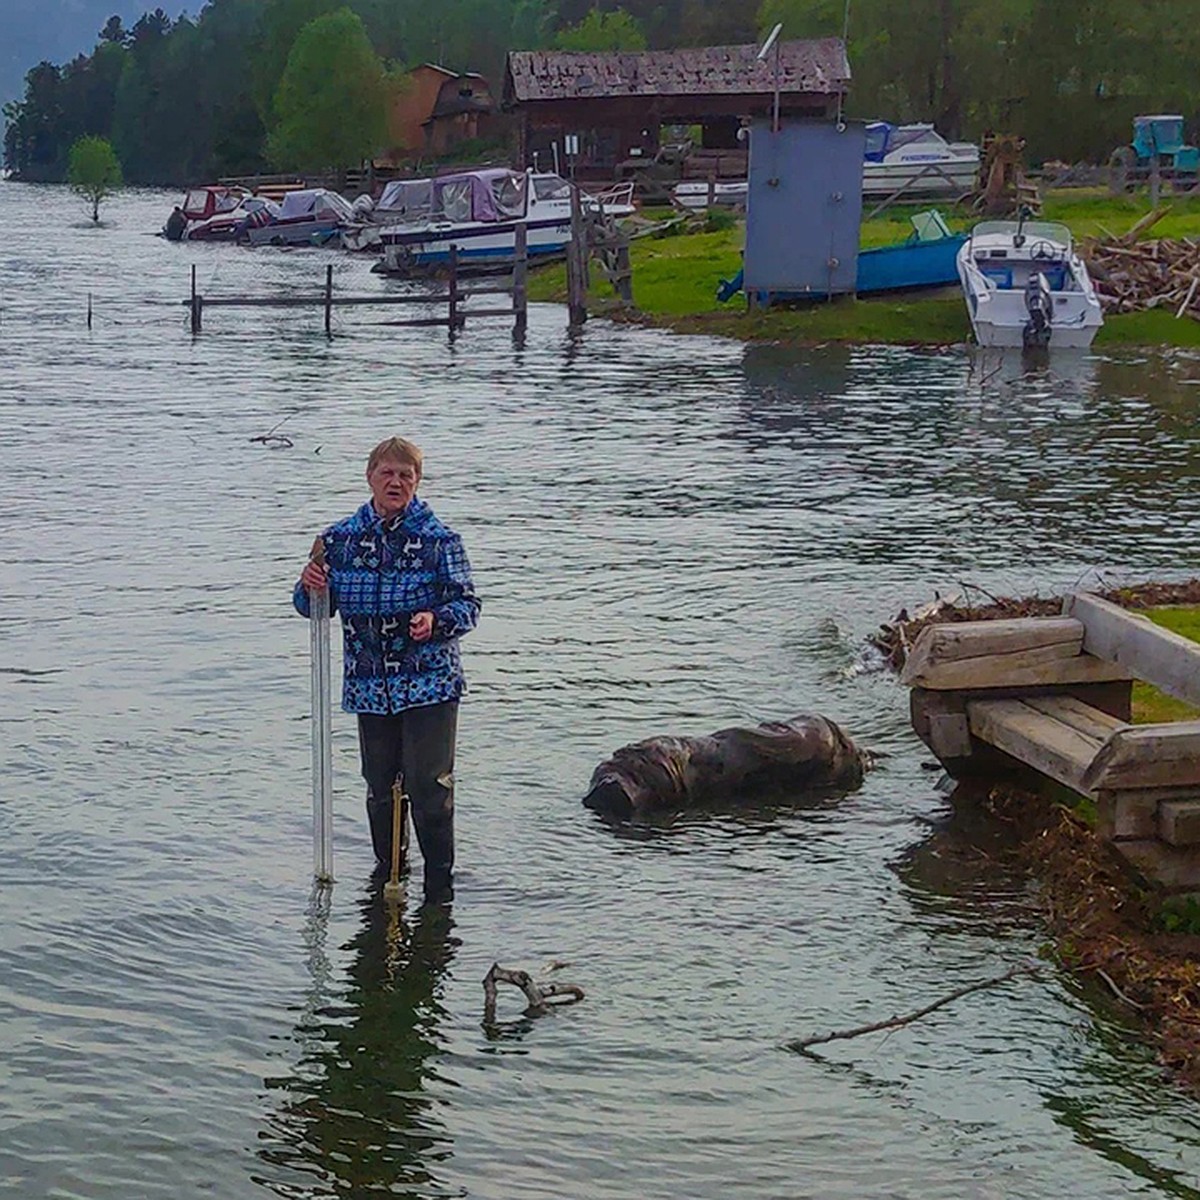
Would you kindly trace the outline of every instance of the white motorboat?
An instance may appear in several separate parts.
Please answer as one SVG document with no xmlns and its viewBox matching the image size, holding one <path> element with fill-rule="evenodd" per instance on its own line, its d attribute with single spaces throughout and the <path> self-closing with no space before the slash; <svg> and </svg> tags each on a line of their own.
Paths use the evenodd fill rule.
<svg viewBox="0 0 1200 1200">
<path fill-rule="evenodd" d="M 1025 220 L 1014 221 L 993 221 L 977 224 L 957 255 L 957 268 L 977 343 L 985 347 L 1058 348 L 1088 349 L 1103 321 L 1101 304 L 1083 261 L 1075 251 L 1068 227 L 1057 223 Z"/>
<path fill-rule="evenodd" d="M 883 197 L 902 190 L 905 198 L 957 197 L 976 189 L 980 162 L 980 149 L 975 143 L 948 142 L 928 123 L 897 125 L 880 121 L 867 124 L 863 174 L 863 195 Z M 711 204 L 742 207 L 747 205 L 748 184 L 746 179 L 716 180 L 711 187 L 707 180 L 689 180 L 677 184 L 671 189 L 675 200 L 686 208 L 703 209 Z"/>
<path fill-rule="evenodd" d="M 973 143 L 949 142 L 928 123 L 900 125 L 880 121 L 869 123 L 866 130 L 866 147 L 864 157 L 863 192 L 864 196 L 886 196 L 903 188 L 906 196 L 919 197 L 961 195 L 976 188 L 980 163 L 980 148 Z"/>
<path fill-rule="evenodd" d="M 535 259 L 562 253 L 571 238 L 571 184 L 552 173 L 518 172 L 503 168 L 487 168 L 430 179 L 427 209 L 419 181 L 407 181 L 406 191 L 389 198 L 385 192 L 378 208 L 386 213 L 384 202 L 405 207 L 404 219 L 378 227 L 378 239 L 384 254 L 375 269 L 384 273 L 407 274 L 446 262 L 454 245 L 459 263 L 468 269 L 501 269 L 513 261 L 516 226 L 525 225 L 528 258 Z M 631 182 L 599 195 L 583 194 L 584 207 L 592 211 L 600 210 L 617 218 L 634 213 Z"/>
</svg>

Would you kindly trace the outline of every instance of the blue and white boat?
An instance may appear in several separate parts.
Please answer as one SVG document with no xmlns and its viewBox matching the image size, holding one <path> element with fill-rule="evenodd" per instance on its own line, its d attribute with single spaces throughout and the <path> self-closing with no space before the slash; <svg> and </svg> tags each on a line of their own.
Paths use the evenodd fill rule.
<svg viewBox="0 0 1200 1200">
<path fill-rule="evenodd" d="M 516 228 L 525 226 L 528 259 L 533 260 L 563 253 L 571 238 L 571 185 L 558 175 L 489 168 L 432 178 L 428 211 L 413 219 L 385 225 L 377 231 L 383 254 L 375 269 L 384 273 L 406 275 L 448 262 L 451 246 L 456 247 L 458 262 L 470 270 L 502 269 L 513 261 Z M 634 212 L 631 183 L 601 196 L 583 196 L 586 208 L 601 207 L 610 215 L 621 218 Z"/>
</svg>

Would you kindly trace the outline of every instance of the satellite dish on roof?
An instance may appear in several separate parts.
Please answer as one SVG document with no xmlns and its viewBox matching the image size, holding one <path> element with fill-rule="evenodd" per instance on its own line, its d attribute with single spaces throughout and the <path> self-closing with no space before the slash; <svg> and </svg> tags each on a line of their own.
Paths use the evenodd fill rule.
<svg viewBox="0 0 1200 1200">
<path fill-rule="evenodd" d="M 782 23 L 777 23 L 768 36 L 757 56 L 758 61 L 764 61 L 776 42 L 781 32 L 783 27 Z"/>
</svg>

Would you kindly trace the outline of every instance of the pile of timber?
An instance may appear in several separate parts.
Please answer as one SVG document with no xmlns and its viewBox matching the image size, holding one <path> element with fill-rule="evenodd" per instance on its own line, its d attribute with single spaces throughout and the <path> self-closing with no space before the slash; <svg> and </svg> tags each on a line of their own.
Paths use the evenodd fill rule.
<svg viewBox="0 0 1200 1200">
<path fill-rule="evenodd" d="M 1124 235 L 1105 233 L 1103 237 L 1086 239 L 1081 246 L 1081 251 L 1105 311 L 1109 313 L 1127 313 L 1168 306 L 1179 319 L 1185 315 L 1200 321 L 1200 240 L 1190 238 L 1146 240 L 1137 240 L 1169 211 L 1169 205 L 1154 210 L 1141 219 Z"/>
</svg>

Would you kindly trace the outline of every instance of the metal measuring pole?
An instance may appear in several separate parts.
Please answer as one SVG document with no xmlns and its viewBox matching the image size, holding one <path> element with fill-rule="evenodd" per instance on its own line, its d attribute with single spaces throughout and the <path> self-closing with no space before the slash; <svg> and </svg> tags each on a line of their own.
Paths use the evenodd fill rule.
<svg viewBox="0 0 1200 1200">
<path fill-rule="evenodd" d="M 332 807 L 331 694 L 330 645 L 330 588 L 309 591 L 310 611 L 312 716 L 312 776 L 314 855 L 314 874 L 317 882 L 333 883 Z M 323 540 L 319 536 L 314 542 L 310 557 L 318 566 L 324 566 L 325 552 Z"/>
</svg>

